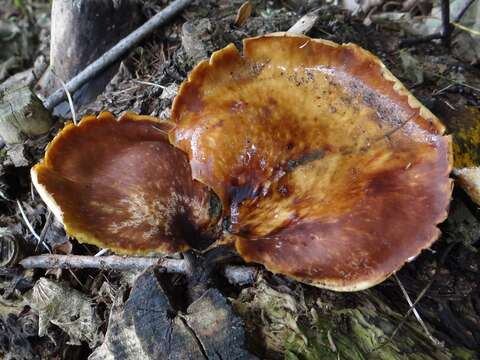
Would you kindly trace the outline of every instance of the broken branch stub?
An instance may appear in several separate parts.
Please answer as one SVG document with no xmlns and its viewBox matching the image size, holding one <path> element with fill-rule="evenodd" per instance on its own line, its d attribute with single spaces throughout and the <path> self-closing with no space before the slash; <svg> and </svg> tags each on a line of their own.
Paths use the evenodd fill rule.
<svg viewBox="0 0 480 360">
<path fill-rule="evenodd" d="M 63 221 L 68 232 L 83 241 L 110 247 L 123 252 L 144 252 L 148 250 L 178 251 L 190 247 L 199 248 L 205 234 L 218 245 L 231 244 L 245 260 L 263 264 L 270 270 L 316 286 L 342 291 L 360 290 L 378 284 L 434 242 L 440 236 L 437 224 L 445 219 L 452 188 L 449 176 L 452 164 L 450 136 L 443 136 L 444 127 L 436 117 L 415 99 L 374 55 L 353 44 L 340 45 L 327 41 L 283 32 L 244 40 L 243 57 L 233 44 L 213 54 L 209 61 L 200 62 L 181 86 L 173 104 L 171 122 L 159 122 L 154 119 L 128 114 L 117 122 L 109 115 L 83 119 L 78 127 L 67 126 L 49 147 L 44 162 L 32 170 L 33 179 L 41 195 Z M 183 200 L 170 203 L 173 194 L 181 194 Z M 70 148 L 76 148 L 71 155 L 64 152 Z M 226 231 L 220 234 L 219 223 Z"/>
</svg>

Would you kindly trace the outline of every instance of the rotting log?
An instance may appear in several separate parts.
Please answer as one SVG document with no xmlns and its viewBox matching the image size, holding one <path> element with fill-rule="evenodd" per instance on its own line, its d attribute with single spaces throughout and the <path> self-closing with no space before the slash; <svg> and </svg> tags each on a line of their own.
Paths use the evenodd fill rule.
<svg viewBox="0 0 480 360">
<path fill-rule="evenodd" d="M 44 107 L 42 103 L 32 91 L 27 87 L 14 87 L 0 93 L 0 137 L 8 144 L 20 143 L 26 138 L 37 136 L 48 132 L 52 123 L 52 118 L 50 114 Z"/>
</svg>

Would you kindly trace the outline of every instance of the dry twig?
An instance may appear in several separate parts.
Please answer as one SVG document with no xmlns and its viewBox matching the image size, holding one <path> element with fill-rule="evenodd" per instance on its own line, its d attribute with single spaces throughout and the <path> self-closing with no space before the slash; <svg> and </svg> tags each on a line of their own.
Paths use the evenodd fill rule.
<svg viewBox="0 0 480 360">
<path fill-rule="evenodd" d="M 183 260 L 163 258 L 147 257 L 128 257 L 114 255 L 102 257 L 96 256 L 70 255 L 45 255 L 31 256 L 24 259 L 19 263 L 25 268 L 31 269 L 35 268 L 48 269 L 60 268 L 61 269 L 77 269 L 92 268 L 108 270 L 128 271 L 135 270 L 144 270 L 151 266 L 157 266 L 163 271 L 167 273 L 174 273 L 187 274 L 187 262 Z M 223 274 L 230 283 L 238 285 L 246 285 L 251 284 L 255 281 L 258 274 L 258 269 L 253 267 L 228 265 L 223 270 Z"/>
</svg>

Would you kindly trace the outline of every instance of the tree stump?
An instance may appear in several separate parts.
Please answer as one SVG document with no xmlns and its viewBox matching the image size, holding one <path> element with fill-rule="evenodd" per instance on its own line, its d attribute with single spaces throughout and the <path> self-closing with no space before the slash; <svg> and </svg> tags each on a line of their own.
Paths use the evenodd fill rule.
<svg viewBox="0 0 480 360">
<path fill-rule="evenodd" d="M 133 30 L 138 24 L 140 20 L 138 2 L 131 0 L 53 0 L 52 11 L 50 61 L 50 67 L 39 82 L 40 93 L 46 97 L 62 86 L 62 81 L 67 82 Z M 113 76 L 118 68 L 118 63 L 108 69 L 100 76 L 86 84 L 73 95 L 73 100 L 76 105 L 86 104 L 95 98 L 104 88 Z M 68 102 L 63 102 L 55 108 L 55 113 L 65 116 L 69 111 Z"/>
</svg>

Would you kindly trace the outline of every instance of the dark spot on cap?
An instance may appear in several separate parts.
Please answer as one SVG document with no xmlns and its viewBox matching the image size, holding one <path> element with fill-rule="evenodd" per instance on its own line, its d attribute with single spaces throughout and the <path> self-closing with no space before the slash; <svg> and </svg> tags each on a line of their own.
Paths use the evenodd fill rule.
<svg viewBox="0 0 480 360">
<path fill-rule="evenodd" d="M 284 185 L 279 186 L 278 191 L 282 197 L 288 197 L 289 193 L 289 189 L 287 185 L 283 184 Z"/>
</svg>

